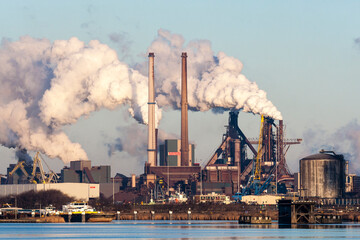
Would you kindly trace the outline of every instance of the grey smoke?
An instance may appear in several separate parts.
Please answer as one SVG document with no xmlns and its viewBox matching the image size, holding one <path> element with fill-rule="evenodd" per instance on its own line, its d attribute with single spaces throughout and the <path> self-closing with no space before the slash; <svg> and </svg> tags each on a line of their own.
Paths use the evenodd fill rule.
<svg viewBox="0 0 360 240">
<path fill-rule="evenodd" d="M 17 149 L 15 153 L 15 155 L 19 162 L 20 161 L 25 161 L 26 164 L 28 164 L 32 163 L 32 159 L 30 155 L 28 154 L 26 149 Z"/>
<path fill-rule="evenodd" d="M 108 150 L 108 156 L 110 157 L 116 153 L 114 152 L 125 152 L 135 158 L 139 164 L 140 168 L 143 163 L 145 154 L 147 150 L 147 129 L 144 125 L 132 124 L 131 125 L 117 128 L 117 131 L 121 138 L 116 138 L 115 140 L 105 144 Z M 166 133 L 166 132 L 160 129 L 158 131 L 158 145 L 163 144 L 166 139 L 179 139 L 179 135 Z"/>
<path fill-rule="evenodd" d="M 360 38 L 356 38 L 354 41 L 355 44 L 359 45 L 360 43 Z"/>
<path fill-rule="evenodd" d="M 328 132 L 319 127 L 315 129 L 308 129 L 304 134 L 304 142 L 305 150 L 303 153 L 303 157 L 307 156 L 306 155 L 318 153 L 320 149 L 331 150 L 339 154 L 343 154 L 348 161 L 349 159 L 350 171 L 360 173 L 360 126 L 357 120 L 353 120 L 342 127 L 333 132 Z"/>
<path fill-rule="evenodd" d="M 110 157 L 117 151 L 122 152 L 124 148 L 123 147 L 122 140 L 120 138 L 116 138 L 113 142 L 114 143 L 106 143 L 105 145 L 107 146 L 108 150 L 108 156 Z"/>
<path fill-rule="evenodd" d="M 130 50 L 132 45 L 133 41 L 131 41 L 127 33 L 123 32 L 118 33 L 114 32 L 114 33 L 109 34 L 109 38 L 115 45 L 119 51 L 117 52 L 120 52 L 120 59 L 123 60 L 131 60 Z"/>
</svg>

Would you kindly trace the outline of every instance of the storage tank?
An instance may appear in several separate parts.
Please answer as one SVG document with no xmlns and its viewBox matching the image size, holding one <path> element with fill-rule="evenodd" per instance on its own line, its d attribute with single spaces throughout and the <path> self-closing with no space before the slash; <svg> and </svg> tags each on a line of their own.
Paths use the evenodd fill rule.
<svg viewBox="0 0 360 240">
<path fill-rule="evenodd" d="M 319 154 L 310 155 L 300 160 L 300 169 L 301 187 L 300 192 L 302 196 L 307 197 L 334 198 L 342 198 L 345 190 L 345 161 L 343 155 L 338 155 L 332 151 L 326 151 L 322 150 Z"/>
</svg>

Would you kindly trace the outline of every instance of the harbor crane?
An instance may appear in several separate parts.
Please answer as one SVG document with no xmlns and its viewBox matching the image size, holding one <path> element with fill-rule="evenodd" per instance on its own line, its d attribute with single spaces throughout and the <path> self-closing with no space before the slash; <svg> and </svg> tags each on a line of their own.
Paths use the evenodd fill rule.
<svg viewBox="0 0 360 240">
<path fill-rule="evenodd" d="M 26 181 L 34 184 L 41 183 L 56 183 L 60 177 L 52 170 L 50 168 L 41 156 L 39 151 L 38 151 L 33 159 L 33 161 L 32 166 L 29 162 L 28 164 L 24 161 L 19 161 L 11 171 L 9 172 L 7 180 L 9 183 L 9 179 L 12 177 L 14 173 L 20 169 L 25 177 L 26 177 Z M 47 166 L 49 173 L 45 173 L 43 166 L 43 162 Z"/>
<path fill-rule="evenodd" d="M 29 177 L 29 175 L 24 166 L 25 165 L 25 161 L 19 161 L 13 169 L 9 172 L 9 175 L 7 179 L 8 182 L 9 178 L 10 177 L 19 169 L 21 170 L 23 174 L 27 177 Z"/>
<path fill-rule="evenodd" d="M 37 152 L 33 160 L 33 167 L 32 174 L 30 180 L 30 182 L 37 183 L 56 183 L 59 178 L 59 177 L 53 170 L 52 171 L 48 165 L 41 156 L 39 152 Z M 45 173 L 42 162 L 44 162 L 48 169 L 49 169 L 49 173 L 47 174 Z M 37 173 L 37 169 L 39 169 L 39 173 Z M 37 179 L 38 181 L 34 180 Z"/>
</svg>

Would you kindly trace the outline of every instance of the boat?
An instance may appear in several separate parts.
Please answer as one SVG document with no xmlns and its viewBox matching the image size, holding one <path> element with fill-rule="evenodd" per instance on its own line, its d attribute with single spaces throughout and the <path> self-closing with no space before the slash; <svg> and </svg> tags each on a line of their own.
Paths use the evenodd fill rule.
<svg viewBox="0 0 360 240">
<path fill-rule="evenodd" d="M 79 201 L 75 201 L 77 202 L 72 202 L 66 205 L 64 205 L 62 206 L 62 210 L 64 213 L 68 213 L 85 212 L 96 212 L 94 208 L 90 206 L 89 206 L 87 202 Z"/>
<path fill-rule="evenodd" d="M 187 195 L 183 192 L 180 191 L 180 187 L 179 186 L 178 190 L 171 194 L 168 200 L 169 203 L 184 203 L 188 201 Z"/>
<path fill-rule="evenodd" d="M 261 215 L 248 215 L 240 216 L 238 222 L 240 224 L 271 224 L 272 222 L 272 220 L 270 216 L 268 216 L 260 214 Z"/>
<path fill-rule="evenodd" d="M 109 222 L 113 220 L 114 216 L 113 214 L 106 214 L 102 212 L 98 211 L 97 211 L 86 202 L 78 201 L 76 202 L 72 202 L 62 206 L 62 212 L 58 215 L 64 218 L 65 222 Z"/>
<path fill-rule="evenodd" d="M 218 194 L 214 192 L 213 192 L 206 195 L 196 195 L 195 194 L 194 199 L 196 203 L 207 203 L 209 202 L 214 203 L 229 204 L 233 202 L 230 199 L 230 197 L 224 194 Z"/>
</svg>

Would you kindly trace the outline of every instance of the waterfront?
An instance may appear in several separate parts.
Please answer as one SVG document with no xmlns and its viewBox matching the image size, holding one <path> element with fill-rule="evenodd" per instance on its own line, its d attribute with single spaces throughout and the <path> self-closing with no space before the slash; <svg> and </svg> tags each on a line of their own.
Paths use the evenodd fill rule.
<svg viewBox="0 0 360 240">
<path fill-rule="evenodd" d="M 316 238 L 323 239 L 336 239 L 351 238 L 356 239 L 360 238 L 360 224 L 356 223 L 349 223 L 333 225 L 305 225 L 294 228 L 279 228 L 277 223 L 266 225 L 240 225 L 235 221 L 114 221 L 111 223 L 75 223 L 53 224 L 0 224 L 0 239 L 105 239 L 312 239 Z"/>
</svg>

